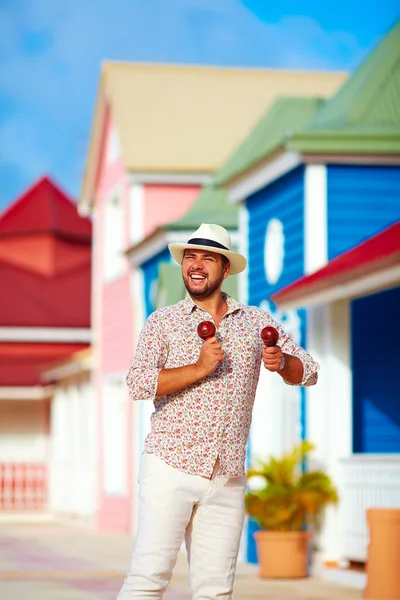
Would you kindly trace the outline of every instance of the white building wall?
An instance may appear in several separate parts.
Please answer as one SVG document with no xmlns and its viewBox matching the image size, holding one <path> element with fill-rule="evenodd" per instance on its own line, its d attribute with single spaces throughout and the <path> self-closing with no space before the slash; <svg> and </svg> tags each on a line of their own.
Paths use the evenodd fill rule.
<svg viewBox="0 0 400 600">
<path fill-rule="evenodd" d="M 144 445 L 144 440 L 149 429 L 150 416 L 154 408 L 152 402 L 134 402 L 130 401 L 132 405 L 132 441 L 130 448 L 133 472 L 132 477 L 133 487 L 132 492 L 131 521 L 133 534 L 137 529 L 138 521 L 138 479 L 141 456 Z M 145 192 L 143 184 L 132 182 L 130 192 L 129 212 L 130 236 L 130 243 L 135 244 L 143 239 L 144 231 L 144 196 Z M 131 267 L 130 283 L 131 287 L 132 309 L 135 315 L 134 325 L 135 329 L 132 333 L 134 340 L 137 341 L 141 329 L 145 322 L 146 313 L 144 299 L 144 279 L 142 269 L 138 267 Z"/>
<path fill-rule="evenodd" d="M 47 455 L 49 435 L 44 421 L 45 417 L 45 407 L 42 401 L 28 400 L 2 400 L 0 403 L 0 463 L 20 463 L 24 462 L 31 463 L 37 462 L 38 463 L 47 461 Z"/>
<path fill-rule="evenodd" d="M 348 301 L 339 301 L 332 304 L 313 308 L 308 311 L 307 335 L 309 352 L 320 362 L 321 367 L 318 385 L 308 390 L 307 405 L 307 439 L 316 445 L 311 465 L 326 470 L 341 494 L 342 486 L 342 477 L 340 460 L 351 455 L 352 451 L 352 387 L 351 362 L 349 305 Z M 341 559 L 343 530 L 340 515 L 340 508 L 330 507 L 327 511 L 323 530 L 320 537 L 320 544 L 323 561 L 337 561 Z"/>
<path fill-rule="evenodd" d="M 97 500 L 97 416 L 97 409 L 95 401 L 93 387 L 88 379 L 81 381 L 74 379 L 57 387 L 52 403 L 51 414 L 51 423 L 52 439 L 49 466 L 49 509 L 55 513 L 88 521 L 94 520 Z"/>
</svg>

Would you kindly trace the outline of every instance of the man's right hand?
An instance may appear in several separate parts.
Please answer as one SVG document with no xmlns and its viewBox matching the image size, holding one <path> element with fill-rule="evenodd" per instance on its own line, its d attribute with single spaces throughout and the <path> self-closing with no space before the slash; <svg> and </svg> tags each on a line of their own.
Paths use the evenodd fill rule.
<svg viewBox="0 0 400 600">
<path fill-rule="evenodd" d="M 218 340 L 215 336 L 203 342 L 199 357 L 196 363 L 180 367 L 162 369 L 159 374 L 156 396 L 162 396 L 170 394 L 194 384 L 215 371 L 218 365 L 224 358 L 224 353 Z"/>
<path fill-rule="evenodd" d="M 225 356 L 220 343 L 215 336 L 203 342 L 199 358 L 196 365 L 204 377 L 214 372 L 217 368 L 219 363 L 224 360 Z"/>
</svg>

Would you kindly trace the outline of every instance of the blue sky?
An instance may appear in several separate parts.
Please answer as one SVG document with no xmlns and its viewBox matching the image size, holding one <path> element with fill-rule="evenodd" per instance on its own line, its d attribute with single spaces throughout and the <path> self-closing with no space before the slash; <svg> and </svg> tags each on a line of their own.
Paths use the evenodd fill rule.
<svg viewBox="0 0 400 600">
<path fill-rule="evenodd" d="M 394 23 L 399 16 L 398 0 L 363 0 L 309 1 L 226 0 L 0 0 L 0 210 L 40 176 L 48 173 L 74 197 L 79 193 L 101 61 L 108 59 L 301 69 L 353 70 Z"/>
</svg>

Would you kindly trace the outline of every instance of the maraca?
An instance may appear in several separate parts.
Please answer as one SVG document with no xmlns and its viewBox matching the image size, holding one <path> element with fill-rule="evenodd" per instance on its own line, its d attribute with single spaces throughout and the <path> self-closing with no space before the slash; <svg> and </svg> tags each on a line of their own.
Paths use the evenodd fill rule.
<svg viewBox="0 0 400 600">
<path fill-rule="evenodd" d="M 261 338 L 265 345 L 269 347 L 274 346 L 276 345 L 279 338 L 279 336 L 278 332 L 275 327 L 270 326 L 266 326 L 261 332 Z"/>
<path fill-rule="evenodd" d="M 198 325 L 197 329 L 197 333 L 201 339 L 206 340 L 214 336 L 216 331 L 215 326 L 212 322 L 208 321 L 203 321 Z"/>
</svg>

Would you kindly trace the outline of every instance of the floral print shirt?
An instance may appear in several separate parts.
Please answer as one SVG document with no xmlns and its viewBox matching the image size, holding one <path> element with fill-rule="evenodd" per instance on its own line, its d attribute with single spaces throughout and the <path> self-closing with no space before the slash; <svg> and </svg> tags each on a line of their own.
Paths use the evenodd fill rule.
<svg viewBox="0 0 400 600">
<path fill-rule="evenodd" d="M 164 368 L 174 368 L 196 363 L 203 341 L 197 336 L 197 325 L 204 320 L 212 320 L 211 316 L 194 302 L 188 294 L 186 298 L 177 304 L 156 310 L 148 319 L 141 333 L 136 351 L 127 376 L 127 381 L 130 397 L 134 400 L 153 400 L 155 409 L 151 417 L 151 431 L 145 441 L 145 452 L 155 454 L 168 464 L 189 474 L 211 477 L 216 460 L 220 460 L 219 477 L 239 477 L 245 473 L 246 446 L 250 428 L 252 412 L 262 359 L 262 344 L 260 333 L 265 326 L 271 325 L 277 328 L 280 336 L 278 343 L 285 353 L 297 356 L 303 363 L 304 373 L 301 385 L 314 385 L 317 380 L 318 365 L 307 352 L 296 344 L 271 317 L 268 313 L 256 307 L 245 306 L 224 293 L 229 308 L 221 320 L 216 334 L 225 353 L 225 358 L 214 372 L 193 385 L 165 396 L 156 397 L 159 372 Z"/>
</svg>

